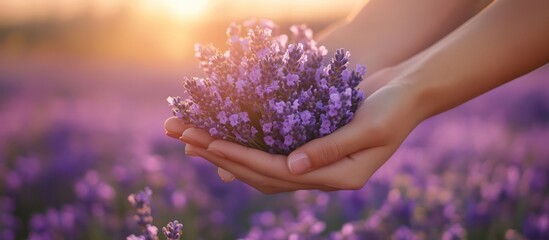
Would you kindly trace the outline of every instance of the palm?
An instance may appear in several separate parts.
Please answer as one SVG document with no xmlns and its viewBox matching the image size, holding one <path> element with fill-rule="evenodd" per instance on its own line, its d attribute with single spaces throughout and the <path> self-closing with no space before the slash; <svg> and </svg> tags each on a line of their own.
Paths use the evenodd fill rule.
<svg viewBox="0 0 549 240">
<path fill-rule="evenodd" d="M 237 144 L 226 141 L 214 139 L 205 132 L 197 129 L 189 129 L 185 133 L 189 138 L 194 139 L 197 144 L 187 145 L 186 151 L 201 156 L 215 165 L 226 170 L 242 181 L 265 193 L 274 193 L 306 189 L 334 190 L 343 189 L 357 189 L 362 187 L 373 173 L 389 158 L 419 121 L 408 117 L 413 103 L 407 99 L 406 87 L 398 84 L 387 84 L 368 97 L 357 111 L 353 120 L 346 126 L 332 134 L 341 134 L 342 130 L 354 134 L 348 138 L 360 140 L 350 142 L 351 148 L 346 145 L 346 149 L 357 149 L 344 154 L 336 161 L 301 175 L 295 175 L 290 172 L 286 164 L 287 156 L 270 154 L 256 149 L 247 148 Z M 373 88 L 367 85 L 373 83 L 377 84 L 387 82 L 393 77 L 389 72 L 374 75 L 360 87 L 373 92 Z"/>
</svg>

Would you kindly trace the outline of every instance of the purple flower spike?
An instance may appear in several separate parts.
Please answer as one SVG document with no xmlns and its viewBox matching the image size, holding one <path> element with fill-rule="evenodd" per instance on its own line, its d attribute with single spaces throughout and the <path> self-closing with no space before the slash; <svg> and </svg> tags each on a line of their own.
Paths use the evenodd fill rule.
<svg viewBox="0 0 549 240">
<path fill-rule="evenodd" d="M 202 129 L 207 130 L 213 136 L 239 143 L 246 146 L 278 154 L 287 154 L 307 142 L 331 133 L 349 122 L 365 96 L 363 92 L 356 88 L 365 74 L 365 67 L 357 65 L 356 70 L 348 69 L 350 53 L 341 48 L 337 50 L 328 65 L 323 64 L 327 51 L 325 47 L 317 45 L 313 38 L 313 31 L 304 25 L 290 27 L 291 36 L 279 35 L 277 26 L 270 20 L 249 20 L 240 25 L 232 23 L 227 30 L 227 50 L 219 50 L 211 45 L 196 45 L 195 50 L 199 65 L 205 74 L 204 78 L 184 78 L 183 88 L 189 97 L 184 100 L 178 97 L 171 97 L 167 99 L 175 116 Z"/>
<path fill-rule="evenodd" d="M 157 226 L 152 225 L 153 218 L 151 212 L 151 200 L 152 190 L 147 187 L 142 191 L 141 191 L 136 194 L 132 194 L 128 196 L 128 200 L 136 212 L 135 216 L 134 216 L 138 224 L 142 228 L 143 235 L 138 236 L 132 235 L 126 238 L 131 240 L 135 239 L 154 240 L 158 240 L 157 234 L 158 230 Z"/>
<path fill-rule="evenodd" d="M 173 221 L 168 223 L 167 226 L 162 228 L 162 230 L 164 234 L 168 240 L 179 240 L 181 237 L 182 233 L 183 225 L 176 220 Z"/>
</svg>

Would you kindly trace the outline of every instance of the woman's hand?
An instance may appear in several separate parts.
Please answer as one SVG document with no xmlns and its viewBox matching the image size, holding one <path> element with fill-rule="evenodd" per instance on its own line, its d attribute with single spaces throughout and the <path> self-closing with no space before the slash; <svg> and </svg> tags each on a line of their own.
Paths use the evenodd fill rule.
<svg viewBox="0 0 549 240">
<path fill-rule="evenodd" d="M 360 189 L 375 171 L 393 154 L 408 134 L 423 118 L 422 112 L 418 110 L 419 102 L 413 88 L 399 81 L 392 81 L 366 99 L 358 109 L 355 116 L 351 122 L 330 135 L 314 140 L 299 148 L 287 157 L 283 155 L 275 155 L 227 141 L 215 139 L 206 132 L 196 128 L 188 128 L 182 127 L 174 120 L 168 120 L 165 125 L 167 132 L 183 131 L 180 139 L 188 144 L 185 150 L 187 154 L 202 157 L 220 168 L 218 172 L 222 179 L 227 182 L 232 181 L 235 177 L 264 193 L 274 193 L 292 191 L 303 189 L 316 189 L 328 191 L 346 189 Z M 365 88 L 368 93 L 374 91 L 377 85 L 391 80 L 396 76 L 394 71 L 386 70 L 374 75 L 366 82 L 358 87 Z M 309 162 L 303 174 L 299 174 L 290 162 L 296 157 L 302 157 L 305 153 Z"/>
<path fill-rule="evenodd" d="M 224 170 L 220 170 L 220 176 L 228 181 L 235 177 L 265 193 L 272 193 L 305 189 L 337 190 L 361 188 L 370 177 L 395 151 L 417 124 L 428 117 L 450 109 L 500 85 L 547 63 L 549 56 L 546 46 L 549 39 L 547 10 L 549 2 L 532 0 L 519 2 L 510 0 L 496 2 L 440 40 L 407 60 L 397 59 L 390 69 L 381 70 L 365 80 L 359 87 L 368 93 L 373 92 L 361 105 L 350 123 L 327 136 L 311 141 L 287 156 L 274 155 L 213 138 L 203 131 L 183 125 L 172 126 L 173 121 L 167 121 L 166 128 L 173 135 L 183 134 L 180 139 L 188 143 L 186 150 L 188 154 L 201 156 Z M 384 38 L 374 34 L 377 39 L 383 39 L 381 45 L 360 45 L 365 49 L 391 49 L 397 52 L 405 48 L 394 48 L 384 45 L 386 41 L 406 38 Z M 468 1 L 464 10 L 468 10 L 477 1 Z M 420 37 L 413 43 L 427 43 Z M 373 60 L 380 55 L 372 54 Z M 518 62 L 516 56 L 522 57 Z M 376 91 L 377 86 L 383 86 Z"/>
</svg>

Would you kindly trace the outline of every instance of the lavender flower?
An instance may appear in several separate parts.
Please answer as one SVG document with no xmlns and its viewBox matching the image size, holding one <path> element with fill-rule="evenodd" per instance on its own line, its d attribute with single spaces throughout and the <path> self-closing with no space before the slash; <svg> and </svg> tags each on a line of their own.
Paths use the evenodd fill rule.
<svg viewBox="0 0 549 240">
<path fill-rule="evenodd" d="M 326 223 L 318 219 L 313 212 L 307 209 L 301 211 L 295 216 L 290 211 L 286 210 L 278 214 L 268 211 L 257 213 L 252 216 L 252 221 L 254 225 L 243 239 L 318 239 L 324 231 L 326 227 Z"/>
<path fill-rule="evenodd" d="M 147 186 L 143 191 L 141 191 L 136 194 L 132 194 L 128 196 L 128 200 L 132 206 L 136 211 L 135 218 L 138 224 L 142 229 L 142 235 L 131 235 L 126 238 L 128 240 L 158 240 L 158 228 L 152 224 L 153 220 L 151 212 L 151 202 L 152 190 Z M 167 226 L 162 228 L 164 234 L 168 240 L 179 240 L 181 237 L 183 225 L 176 220 L 168 223 Z"/>
<path fill-rule="evenodd" d="M 392 238 L 392 239 L 399 240 L 416 240 L 420 239 L 407 227 L 405 226 L 401 226 L 393 233 Z M 444 239 L 446 239 L 445 237 Z"/>
<path fill-rule="evenodd" d="M 181 237 L 182 233 L 183 225 L 176 220 L 173 221 L 168 223 L 167 226 L 162 228 L 162 230 L 164 234 L 167 238 L 169 240 L 179 240 Z"/>
<path fill-rule="evenodd" d="M 60 209 L 49 208 L 45 213 L 37 213 L 33 214 L 30 220 L 30 232 L 28 238 L 32 240 L 53 239 L 75 239 L 80 233 L 78 227 L 76 226 L 77 222 L 77 209 L 73 206 L 67 205 Z"/>
<path fill-rule="evenodd" d="M 327 193 L 316 191 L 299 191 L 295 193 L 265 196 L 241 183 L 227 185 L 218 180 L 216 174 L 207 163 L 193 158 L 181 162 L 181 150 L 177 144 L 170 144 L 159 129 L 144 127 L 159 124 L 155 113 L 164 112 L 150 104 L 158 96 L 127 90 L 127 84 L 112 84 L 122 79 L 140 82 L 144 88 L 170 88 L 151 80 L 150 73 L 168 79 L 165 68 L 135 68 L 131 71 L 101 65 L 97 75 L 90 76 L 85 68 L 70 67 L 76 58 L 50 58 L 52 65 L 68 66 L 56 69 L 55 81 L 39 85 L 51 72 L 41 59 L 30 58 L 11 60 L 10 53 L 0 57 L 0 176 L 0 239 L 123 239 L 132 233 L 136 239 L 145 239 L 140 230 L 129 233 L 137 225 L 127 214 L 126 191 L 146 183 L 163 191 L 152 199 L 153 216 L 159 232 L 175 212 L 186 219 L 183 239 L 258 239 L 388 239 L 410 233 L 422 239 L 443 239 L 444 235 L 456 238 L 521 240 L 530 239 L 549 239 L 549 149 L 547 145 L 549 124 L 549 66 L 542 67 L 514 83 L 506 85 L 419 125 L 386 164 L 373 175 L 367 186 L 358 191 L 342 191 Z M 239 41 L 250 23 L 235 30 L 234 47 L 244 49 L 251 44 Z M 296 26 L 301 35 L 287 38 L 287 42 L 302 43 L 307 53 L 308 35 Z M 231 76 L 237 91 L 251 91 L 248 82 Z M 248 74 L 251 79 L 260 79 L 267 68 L 258 68 Z M 245 50 L 231 52 L 231 61 L 241 61 Z M 75 84 L 75 79 L 89 82 L 96 78 L 106 79 L 92 84 Z M 307 67 L 313 77 L 318 68 Z M 229 124 L 232 113 L 224 112 Z M 273 124 L 256 127 L 274 129 Z M 290 77 L 289 82 L 300 82 L 294 77 Z M 308 215 L 298 216 L 301 211 L 308 211 Z M 138 110 L 128 106 L 129 99 Z M 270 35 L 278 35 L 274 27 Z M 310 64 L 312 59 L 309 55 L 306 64 Z"/>
<path fill-rule="evenodd" d="M 348 69 L 350 53 L 341 48 L 336 51 L 330 63 L 324 65 L 323 60 L 327 52 L 325 47 L 317 45 L 312 38 L 312 30 L 303 25 L 291 27 L 292 37 L 273 34 L 278 29 L 272 21 L 248 21 L 241 25 L 231 24 L 227 30 L 228 40 L 228 50 L 223 52 L 210 45 L 196 45 L 195 50 L 199 65 L 206 75 L 206 78 L 186 77 L 182 83 L 188 98 L 184 100 L 179 97 L 168 97 L 168 101 L 173 110 L 173 114 L 181 119 L 207 131 L 214 136 L 273 153 L 286 154 L 313 139 L 327 135 L 349 122 L 365 94 L 356 88 L 365 73 L 365 68 L 359 65 L 352 71 Z"/>
<path fill-rule="evenodd" d="M 466 230 L 461 226 L 457 224 L 456 224 L 454 225 L 453 225 L 449 228 L 443 233 L 442 238 L 444 240 L 457 240 L 466 239 Z"/>
<path fill-rule="evenodd" d="M 0 239 L 10 240 L 15 239 L 15 234 L 17 227 L 17 217 L 12 213 L 15 209 L 15 204 L 13 200 L 9 198 L 5 197 L 0 197 Z"/>
<path fill-rule="evenodd" d="M 111 200 L 115 197 L 115 192 L 113 188 L 107 183 L 101 180 L 100 176 L 97 172 L 93 170 L 89 170 L 85 175 L 83 179 L 79 181 L 75 184 L 74 190 L 76 194 L 79 199 L 85 202 L 89 202 L 93 203 L 98 202 L 107 202 Z"/>
<path fill-rule="evenodd" d="M 135 218 L 138 224 L 142 229 L 143 235 L 139 236 L 131 235 L 126 239 L 136 239 L 153 240 L 157 240 L 158 238 L 157 236 L 158 228 L 152 225 L 153 218 L 151 214 L 151 200 L 152 190 L 147 187 L 142 191 L 138 192 L 137 194 L 133 194 L 129 195 L 128 200 L 132 206 L 136 211 Z"/>
</svg>

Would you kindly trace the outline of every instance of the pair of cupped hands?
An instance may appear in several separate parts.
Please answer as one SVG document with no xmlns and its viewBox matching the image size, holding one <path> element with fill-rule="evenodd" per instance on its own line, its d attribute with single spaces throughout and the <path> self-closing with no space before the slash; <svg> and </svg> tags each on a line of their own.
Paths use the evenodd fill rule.
<svg viewBox="0 0 549 240">
<path fill-rule="evenodd" d="M 316 189 L 325 191 L 344 190 L 354 190 L 362 188 L 375 171 L 387 161 L 417 124 L 423 120 L 423 114 L 417 108 L 417 98 L 413 87 L 398 78 L 398 73 L 390 69 L 380 71 L 365 79 L 358 87 L 365 92 L 367 97 L 356 112 L 351 122 L 329 135 L 311 141 L 295 150 L 287 156 L 272 154 L 259 150 L 250 148 L 231 142 L 214 138 L 206 131 L 194 127 L 175 117 L 168 118 L 165 123 L 166 134 L 186 143 L 185 150 L 186 155 L 201 157 L 218 167 L 218 174 L 225 183 L 237 179 L 266 194 L 271 194 L 306 189 Z"/>
</svg>

